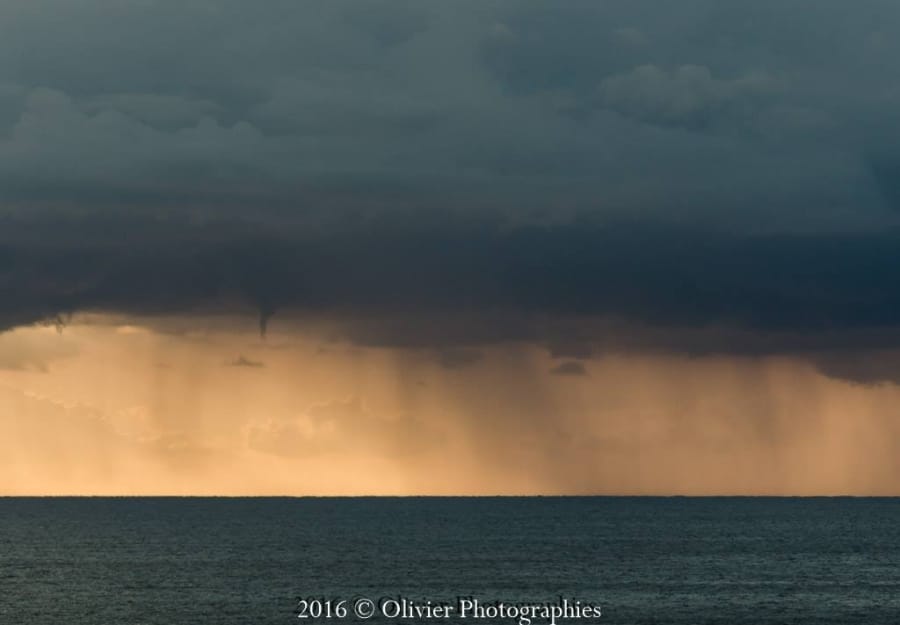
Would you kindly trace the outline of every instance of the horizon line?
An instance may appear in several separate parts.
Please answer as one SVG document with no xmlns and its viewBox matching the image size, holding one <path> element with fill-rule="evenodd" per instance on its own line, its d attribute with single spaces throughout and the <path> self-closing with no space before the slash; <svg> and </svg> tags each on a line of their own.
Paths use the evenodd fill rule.
<svg viewBox="0 0 900 625">
<path fill-rule="evenodd" d="M 405 495 L 391 494 L 329 495 L 254 494 L 239 495 L 200 494 L 0 494 L 0 500 L 11 499 L 900 499 L 900 494 L 707 494 L 427 494 Z"/>
</svg>

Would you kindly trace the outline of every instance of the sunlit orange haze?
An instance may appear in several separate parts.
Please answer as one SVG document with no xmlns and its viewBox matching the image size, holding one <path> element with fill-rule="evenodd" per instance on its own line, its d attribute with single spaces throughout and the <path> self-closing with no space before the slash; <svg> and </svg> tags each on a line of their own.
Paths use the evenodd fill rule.
<svg viewBox="0 0 900 625">
<path fill-rule="evenodd" d="M 538 345 L 506 344 L 483 348 L 480 356 L 448 366 L 432 350 L 366 348 L 328 339 L 322 328 L 275 328 L 261 340 L 252 321 L 217 324 L 190 320 L 190 331 L 110 318 L 81 317 L 61 332 L 49 327 L 24 327 L 0 334 L 0 495 L 84 494 L 335 495 L 382 494 L 900 494 L 900 462 L 896 443 L 900 393 L 895 385 L 861 385 L 826 377 L 805 361 L 796 358 L 702 357 L 643 354 L 601 355 L 553 373 L 561 362 Z"/>
</svg>

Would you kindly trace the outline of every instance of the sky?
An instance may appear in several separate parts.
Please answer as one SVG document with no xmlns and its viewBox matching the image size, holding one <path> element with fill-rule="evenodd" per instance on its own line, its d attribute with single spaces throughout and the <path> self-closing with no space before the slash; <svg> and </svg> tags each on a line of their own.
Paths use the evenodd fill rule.
<svg viewBox="0 0 900 625">
<path fill-rule="evenodd" d="M 900 290 L 900 5 L 890 0 L 655 1 L 289 1 L 9 0 L 0 5 L 0 476 L 0 494 L 900 494 Z"/>
</svg>

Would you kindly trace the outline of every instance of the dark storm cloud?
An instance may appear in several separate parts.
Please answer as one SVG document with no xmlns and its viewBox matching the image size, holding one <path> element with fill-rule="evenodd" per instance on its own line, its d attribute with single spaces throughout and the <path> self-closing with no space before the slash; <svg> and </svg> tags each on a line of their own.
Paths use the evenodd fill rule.
<svg viewBox="0 0 900 625">
<path fill-rule="evenodd" d="M 574 2 L 551 6 L 536 2 L 413 3 L 404 1 L 299 3 L 275 0 L 254 7 L 238 1 L 109 3 L 17 0 L 0 6 L 0 174 L 5 210 L 33 210 L 48 206 L 79 210 L 128 210 L 135 205 L 168 206 L 276 220 L 297 212 L 383 211 L 399 206 L 432 212 L 462 205 L 521 215 L 564 215 L 580 210 L 615 217 L 639 215 L 737 226 L 811 228 L 884 225 L 896 218 L 883 210 L 894 202 L 879 160 L 868 157 L 897 135 L 897 97 L 893 81 L 900 11 L 893 2 L 869 0 L 851 11 L 842 2 L 753 3 L 689 0 L 678 5 L 642 2 Z"/>
<path fill-rule="evenodd" d="M 446 369 L 462 369 L 473 365 L 483 360 L 484 356 L 480 351 L 469 349 L 448 349 L 443 350 L 439 354 L 439 361 L 442 367 Z"/>
<path fill-rule="evenodd" d="M 868 164 L 874 180 L 883 195 L 885 200 L 893 210 L 900 211 L 900 150 L 892 153 L 876 152 L 870 156 Z"/>
<path fill-rule="evenodd" d="M 814 362 L 821 372 L 829 376 L 848 380 L 865 385 L 875 385 L 889 383 L 900 383 L 900 354 L 895 350 L 874 349 L 870 351 L 850 350 L 842 352 L 830 352 L 815 356 Z"/>
<path fill-rule="evenodd" d="M 557 355 L 585 359 L 596 349 L 669 349 L 701 354 L 720 351 L 751 353 L 869 348 L 879 340 L 894 341 L 898 324 L 898 172 L 900 6 L 888 0 L 804 2 L 693 0 L 681 2 L 425 2 L 222 2 L 14 0 L 0 6 L 0 323 L 3 329 L 89 309 L 140 314 L 192 314 L 249 305 L 265 323 L 312 312 L 352 321 L 344 330 L 356 343 L 468 349 L 504 339 L 570 346 Z M 629 329 L 610 335 L 609 318 Z"/>
<path fill-rule="evenodd" d="M 219 227 L 149 223 L 141 233 L 117 243 L 99 237 L 92 242 L 79 241 L 77 232 L 57 235 L 57 241 L 36 241 L 22 224 L 7 220 L 3 242 L 3 313 L 7 326 L 80 310 L 107 310 L 144 314 L 201 311 L 243 303 L 268 314 L 314 313 L 361 320 L 359 343 L 399 344 L 418 340 L 414 322 L 391 333 L 366 335 L 365 319 L 455 316 L 488 321 L 455 329 L 451 320 L 432 329 L 432 340 L 463 343 L 468 332 L 472 341 L 557 339 L 535 335 L 533 324 L 517 325 L 510 315 L 550 318 L 612 317 L 658 326 L 689 328 L 720 323 L 773 333 L 837 333 L 900 324 L 900 292 L 895 288 L 900 264 L 900 233 L 837 235 L 742 235 L 690 229 L 600 225 L 587 221 L 569 225 L 508 226 L 485 224 L 475 227 L 466 219 L 425 227 L 379 222 L 316 233 L 302 230 L 249 234 L 236 225 Z"/>
</svg>

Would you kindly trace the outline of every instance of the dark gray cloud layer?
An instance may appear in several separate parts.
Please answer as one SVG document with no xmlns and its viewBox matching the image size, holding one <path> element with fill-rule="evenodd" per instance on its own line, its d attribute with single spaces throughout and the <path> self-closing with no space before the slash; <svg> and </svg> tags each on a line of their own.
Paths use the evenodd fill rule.
<svg viewBox="0 0 900 625">
<path fill-rule="evenodd" d="M 314 312 L 350 319 L 354 340 L 381 344 L 428 343 L 444 348 L 509 339 L 543 341 L 562 356 L 585 357 L 611 341 L 608 326 L 586 328 L 584 319 L 618 319 L 646 330 L 617 336 L 618 345 L 748 353 L 870 348 L 897 335 L 900 267 L 900 88 L 900 5 L 891 0 L 764 2 L 692 0 L 681 2 L 412 2 L 222 2 L 13 0 L 0 6 L 0 329 L 80 310 L 180 314 L 247 303 L 267 318 Z M 559 331 L 559 319 L 580 320 Z M 704 326 L 732 329 L 695 334 Z"/>
<path fill-rule="evenodd" d="M 725 324 L 768 332 L 845 332 L 900 324 L 900 290 L 895 288 L 900 266 L 900 232 L 873 234 L 819 234 L 743 235 L 672 227 L 652 229 L 645 225 L 602 225 L 586 221 L 563 225 L 507 227 L 489 224 L 475 226 L 466 219 L 425 226 L 376 221 L 328 232 L 293 231 L 248 233 L 237 225 L 213 227 L 134 222 L 138 232 L 118 240 L 83 242 L 74 230 L 53 240 L 31 241 L 23 224 L 6 221 L 4 231 L 13 234 L 0 248 L 5 326 L 78 310 L 106 310 L 147 314 L 199 311 L 245 303 L 266 316 L 280 311 L 327 314 L 350 319 L 355 317 L 517 314 L 550 317 L 614 317 L 660 326 L 685 327 Z M 512 339 L 522 332 L 513 325 L 498 330 L 500 339 Z M 34 229 L 50 231 L 52 225 L 39 223 Z M 62 234 L 69 224 L 56 222 Z"/>
<path fill-rule="evenodd" d="M 13 0 L 0 7 L 0 175 L 4 210 L 57 206 L 115 210 L 164 205 L 219 214 L 325 212 L 411 208 L 435 211 L 463 204 L 485 210 L 560 216 L 582 210 L 618 217 L 637 215 L 768 229 L 872 227 L 895 221 L 899 94 L 895 86 L 900 7 L 885 0 L 867 0 L 850 7 L 836 0 L 795 2 L 692 0 L 684 2 L 573 2 L 550 6 L 541 2 L 293 2 L 274 0 L 256 6 L 236 1 L 65 2 L 61 0 Z"/>
</svg>

